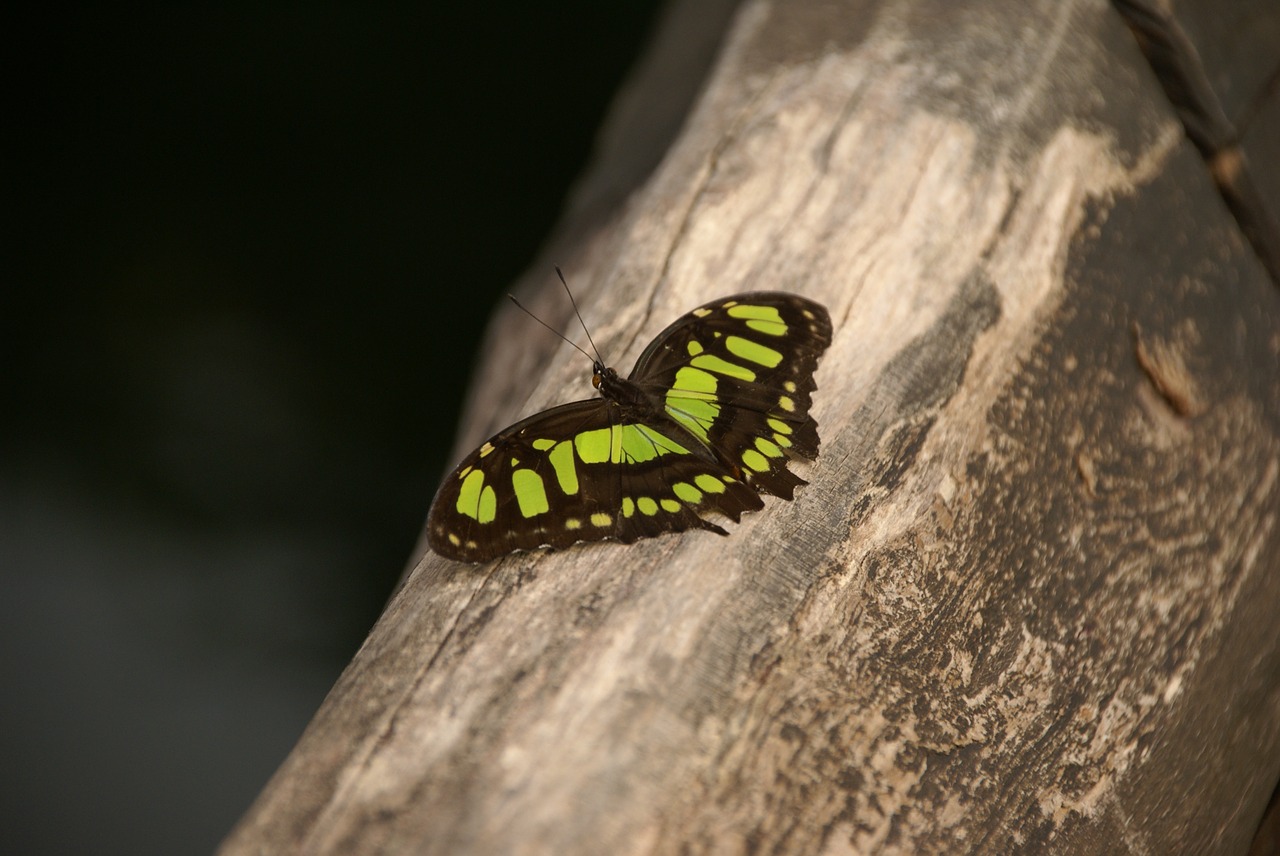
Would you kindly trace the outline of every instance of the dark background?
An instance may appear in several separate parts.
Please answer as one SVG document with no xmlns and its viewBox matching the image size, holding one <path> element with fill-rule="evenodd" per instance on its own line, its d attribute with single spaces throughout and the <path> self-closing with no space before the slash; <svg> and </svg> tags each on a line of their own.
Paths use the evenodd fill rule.
<svg viewBox="0 0 1280 856">
<path fill-rule="evenodd" d="M 409 556 L 450 449 L 464 388 L 486 316 L 544 241 L 587 157 L 608 103 L 656 23 L 657 0 L 606 3 L 313 5 L 255 4 L 207 9 L 37 11 L 42 17 L 8 33 L 20 45 L 8 81 L 16 96 L 4 133 L 10 229 L 2 326 L 7 404 L 0 434 L 0 626 L 4 852 L 178 853 L 213 849 L 277 767 L 372 624 Z"/>
</svg>

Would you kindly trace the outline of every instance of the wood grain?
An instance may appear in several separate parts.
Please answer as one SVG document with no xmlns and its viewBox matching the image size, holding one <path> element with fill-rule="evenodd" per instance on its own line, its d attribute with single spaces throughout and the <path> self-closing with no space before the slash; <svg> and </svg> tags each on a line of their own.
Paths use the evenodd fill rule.
<svg viewBox="0 0 1280 856">
<path fill-rule="evenodd" d="M 722 293 L 787 288 L 824 302 L 837 329 L 813 402 L 824 445 L 794 503 L 769 500 L 724 539 L 705 533 L 512 556 L 476 569 L 426 555 L 399 592 L 287 761 L 224 845 L 223 852 L 604 853 L 1244 852 L 1280 773 L 1280 333 L 1280 295 L 1246 244 L 1119 14 L 1094 0 L 993 5 L 887 2 L 743 4 L 698 102 L 657 170 L 612 214 L 566 225 L 557 246 L 597 343 L 622 368 L 676 315 Z M 585 366 L 565 345 L 532 344 L 527 320 L 499 315 L 458 449 L 519 416 L 587 393 Z M 530 302 L 554 322 L 555 278 L 539 271 Z"/>
</svg>

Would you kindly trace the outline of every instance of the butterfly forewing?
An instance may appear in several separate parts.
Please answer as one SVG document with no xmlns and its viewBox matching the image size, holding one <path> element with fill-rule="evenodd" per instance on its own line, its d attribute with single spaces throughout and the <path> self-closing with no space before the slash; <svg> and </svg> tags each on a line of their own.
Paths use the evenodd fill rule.
<svg viewBox="0 0 1280 856">
<path fill-rule="evenodd" d="M 816 364 L 832 339 L 828 312 L 818 304 L 790 293 L 756 292 L 712 302 L 680 318 L 655 338 L 636 363 L 631 380 L 662 395 L 667 413 L 704 440 L 730 469 L 739 468 L 753 486 L 791 500 L 795 486 L 805 483 L 785 467 L 791 455 L 814 459 L 819 443 L 816 423 L 809 414 Z"/>
<path fill-rule="evenodd" d="M 817 427 L 808 413 L 816 364 L 832 335 L 828 315 L 819 304 L 785 293 L 752 293 L 713 302 L 680 318 L 651 342 L 626 382 L 607 369 L 602 398 L 565 405 L 534 415 L 501 432 L 467 457 L 442 485 L 429 514 L 428 539 L 436 553 L 463 561 L 484 561 L 512 551 L 610 538 L 627 543 L 666 532 L 700 528 L 727 535 L 707 514 L 734 519 L 763 506 L 757 490 L 788 498 L 802 481 L 785 467 L 790 455 L 817 456 Z"/>
</svg>

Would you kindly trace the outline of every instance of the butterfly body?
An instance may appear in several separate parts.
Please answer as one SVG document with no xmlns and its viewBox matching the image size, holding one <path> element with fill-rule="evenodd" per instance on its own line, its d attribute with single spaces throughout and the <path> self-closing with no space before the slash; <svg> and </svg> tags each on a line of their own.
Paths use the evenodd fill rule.
<svg viewBox="0 0 1280 856">
<path fill-rule="evenodd" d="M 761 292 L 720 299 L 684 315 L 652 340 L 627 379 L 597 360 L 591 380 L 602 397 L 553 407 L 516 423 L 475 450 L 444 480 L 428 519 L 428 540 L 436 553 L 462 561 L 482 562 L 512 551 L 610 538 L 626 543 L 663 533 L 698 528 L 726 535 L 725 529 L 703 516 L 710 512 L 738 521 L 743 512 L 762 509 L 761 491 L 790 500 L 801 480 L 785 467 L 791 457 L 815 458 L 819 444 L 816 425 L 808 411 L 817 361 L 831 340 L 829 315 L 820 305 L 792 294 Z"/>
<path fill-rule="evenodd" d="M 593 368 L 592 384 L 600 392 L 602 399 L 618 408 L 611 415 L 611 422 L 619 423 L 626 419 L 628 414 L 643 415 L 643 424 L 658 428 L 661 433 L 675 441 L 690 453 L 708 460 L 716 460 L 714 452 L 668 414 L 664 407 L 659 393 L 647 390 L 639 384 L 619 376 L 615 370 L 597 361 Z"/>
</svg>

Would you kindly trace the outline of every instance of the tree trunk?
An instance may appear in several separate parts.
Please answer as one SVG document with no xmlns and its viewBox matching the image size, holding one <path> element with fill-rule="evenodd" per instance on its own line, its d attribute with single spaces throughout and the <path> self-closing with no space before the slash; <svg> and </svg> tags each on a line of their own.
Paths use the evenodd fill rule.
<svg viewBox="0 0 1280 856">
<path fill-rule="evenodd" d="M 574 207 L 555 247 L 598 346 L 621 369 L 675 316 L 715 297 L 755 289 L 791 289 L 828 305 L 836 331 L 813 400 L 824 446 L 793 503 L 770 499 L 725 539 L 704 532 L 506 557 L 481 568 L 426 555 L 406 581 L 284 765 L 224 845 L 224 852 L 599 853 L 1245 852 L 1280 774 L 1280 292 L 1263 264 L 1271 237 L 1242 227 L 1184 126 L 1142 50 L 1179 13 L 1124 6 L 1134 24 L 1101 0 L 960 4 L 948 1 L 748 2 L 740 8 L 700 97 L 658 168 L 621 204 Z M 585 361 L 510 311 L 497 318 L 459 452 L 511 419 L 587 393 Z M 1275 45 L 1230 81 L 1255 80 L 1239 111 L 1218 105 L 1236 133 L 1213 151 L 1250 151 L 1235 175 L 1265 214 L 1280 141 L 1248 135 L 1280 114 Z M 641 108 L 621 115 L 582 199 L 596 199 L 639 116 Z M 551 323 L 570 317 L 548 263 L 537 268 L 529 301 Z M 1274 0 L 1235 0 L 1246 34 L 1277 33 Z M 625 104 L 658 100 L 648 67 Z"/>
</svg>

